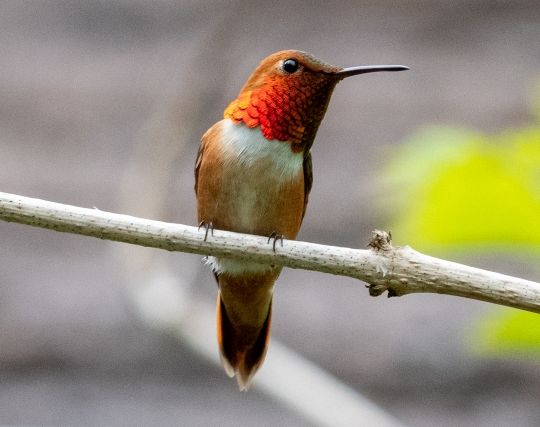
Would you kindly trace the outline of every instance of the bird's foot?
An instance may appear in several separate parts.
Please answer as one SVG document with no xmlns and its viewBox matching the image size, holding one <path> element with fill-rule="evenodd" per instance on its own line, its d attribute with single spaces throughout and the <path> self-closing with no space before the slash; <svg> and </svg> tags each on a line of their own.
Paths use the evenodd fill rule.
<svg viewBox="0 0 540 427">
<path fill-rule="evenodd" d="M 210 235 L 213 236 L 214 226 L 213 228 L 213 224 L 210 220 L 209 222 L 204 220 L 199 223 L 198 229 L 200 232 L 200 229 L 204 227 L 205 231 L 204 241 L 207 241 L 208 235 L 210 231 Z"/>
<path fill-rule="evenodd" d="M 268 238 L 268 242 L 269 244 L 272 239 L 273 241 L 273 245 L 272 243 L 273 251 L 276 252 L 276 242 L 279 241 L 280 241 L 281 247 L 283 247 L 283 243 L 284 237 L 283 235 L 278 233 L 274 231 L 275 232 L 272 232 Z"/>
</svg>

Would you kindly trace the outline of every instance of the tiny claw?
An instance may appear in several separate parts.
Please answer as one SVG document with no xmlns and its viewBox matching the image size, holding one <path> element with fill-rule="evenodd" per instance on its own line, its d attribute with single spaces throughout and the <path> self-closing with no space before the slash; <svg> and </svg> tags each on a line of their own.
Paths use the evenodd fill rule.
<svg viewBox="0 0 540 427">
<path fill-rule="evenodd" d="M 200 222 L 198 227 L 198 231 L 200 231 L 201 227 L 204 227 L 205 229 L 205 234 L 204 241 L 207 241 L 207 239 L 209 232 L 209 230 L 212 237 L 214 228 L 212 222 L 208 222 L 204 220 Z"/>
<path fill-rule="evenodd" d="M 387 293 L 387 297 L 389 298 L 393 297 L 397 297 L 398 295 L 396 291 L 391 288 L 388 288 Z"/>
<path fill-rule="evenodd" d="M 273 238 L 273 252 L 276 252 L 276 242 L 279 241 L 280 241 L 281 247 L 283 247 L 283 243 L 284 237 L 282 234 L 279 234 L 274 231 L 269 235 L 267 243 L 269 243 Z"/>
</svg>

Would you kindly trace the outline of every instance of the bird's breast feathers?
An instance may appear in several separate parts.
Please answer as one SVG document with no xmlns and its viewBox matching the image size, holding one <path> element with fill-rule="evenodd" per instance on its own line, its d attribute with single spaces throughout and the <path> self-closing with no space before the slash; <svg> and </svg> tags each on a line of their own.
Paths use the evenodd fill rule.
<svg viewBox="0 0 540 427">
<path fill-rule="evenodd" d="M 224 119 L 213 126 L 203 138 L 204 150 L 203 158 L 199 167 L 199 220 L 211 221 L 216 228 L 267 236 L 274 232 L 283 234 L 287 238 L 295 238 L 301 223 L 304 204 L 303 154 L 293 152 L 289 143 L 275 140 L 267 140 L 262 134 L 259 128 L 252 128 Z M 210 256 L 209 261 L 215 272 L 244 272 L 265 271 L 269 267 L 235 260 L 216 259 Z"/>
<path fill-rule="evenodd" d="M 224 167 L 262 167 L 280 181 L 287 182 L 297 178 L 303 167 L 303 153 L 292 151 L 290 143 L 276 140 L 269 140 L 264 137 L 259 127 L 250 128 L 241 124 L 236 124 L 229 119 L 225 119 L 218 123 L 220 132 L 219 145 L 220 156 Z"/>
</svg>

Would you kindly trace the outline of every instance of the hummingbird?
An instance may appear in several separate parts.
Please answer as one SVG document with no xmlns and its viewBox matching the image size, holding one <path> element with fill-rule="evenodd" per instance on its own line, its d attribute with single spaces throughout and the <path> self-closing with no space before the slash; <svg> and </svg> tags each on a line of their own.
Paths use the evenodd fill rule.
<svg viewBox="0 0 540 427">
<path fill-rule="evenodd" d="M 374 72 L 408 70 L 404 65 L 377 65 L 342 68 L 329 65 L 304 51 L 286 50 L 274 53 L 262 60 L 241 89 L 238 95 L 225 109 L 223 119 L 214 124 L 202 137 L 195 165 L 195 187 L 199 225 L 206 228 L 205 239 L 213 228 L 270 237 L 275 252 L 276 242 L 296 238 L 305 214 L 313 180 L 311 148 L 336 84 L 347 77 Z M 230 377 L 236 376 L 240 390 L 247 390 L 254 375 L 264 360 L 269 341 L 273 287 L 283 267 L 262 264 L 224 257 L 208 257 L 207 262 L 212 268 L 218 284 L 217 307 L 217 338 L 223 367 Z"/>
</svg>

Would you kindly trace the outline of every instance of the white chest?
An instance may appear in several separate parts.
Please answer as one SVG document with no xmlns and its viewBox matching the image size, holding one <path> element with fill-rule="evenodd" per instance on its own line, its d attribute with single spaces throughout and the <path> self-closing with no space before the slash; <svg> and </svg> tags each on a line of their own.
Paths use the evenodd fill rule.
<svg viewBox="0 0 540 427">
<path fill-rule="evenodd" d="M 257 173 L 270 174 L 279 181 L 287 182 L 296 178 L 303 168 L 303 154 L 293 152 L 289 143 L 276 140 L 267 140 L 262 134 L 259 128 L 252 128 L 242 125 L 235 125 L 230 119 L 224 119 L 221 123 L 222 137 L 220 148 L 225 166 L 238 166 L 253 170 Z"/>
<path fill-rule="evenodd" d="M 229 212 L 234 215 L 237 226 L 247 232 L 255 232 L 263 219 L 282 198 L 281 192 L 283 186 L 296 179 L 303 173 L 303 155 L 292 151 L 289 143 L 264 138 L 259 128 L 249 128 L 243 125 L 236 125 L 226 118 L 222 123 L 222 138 L 220 144 L 220 156 L 222 163 L 222 174 L 223 194 L 227 194 Z"/>
</svg>

